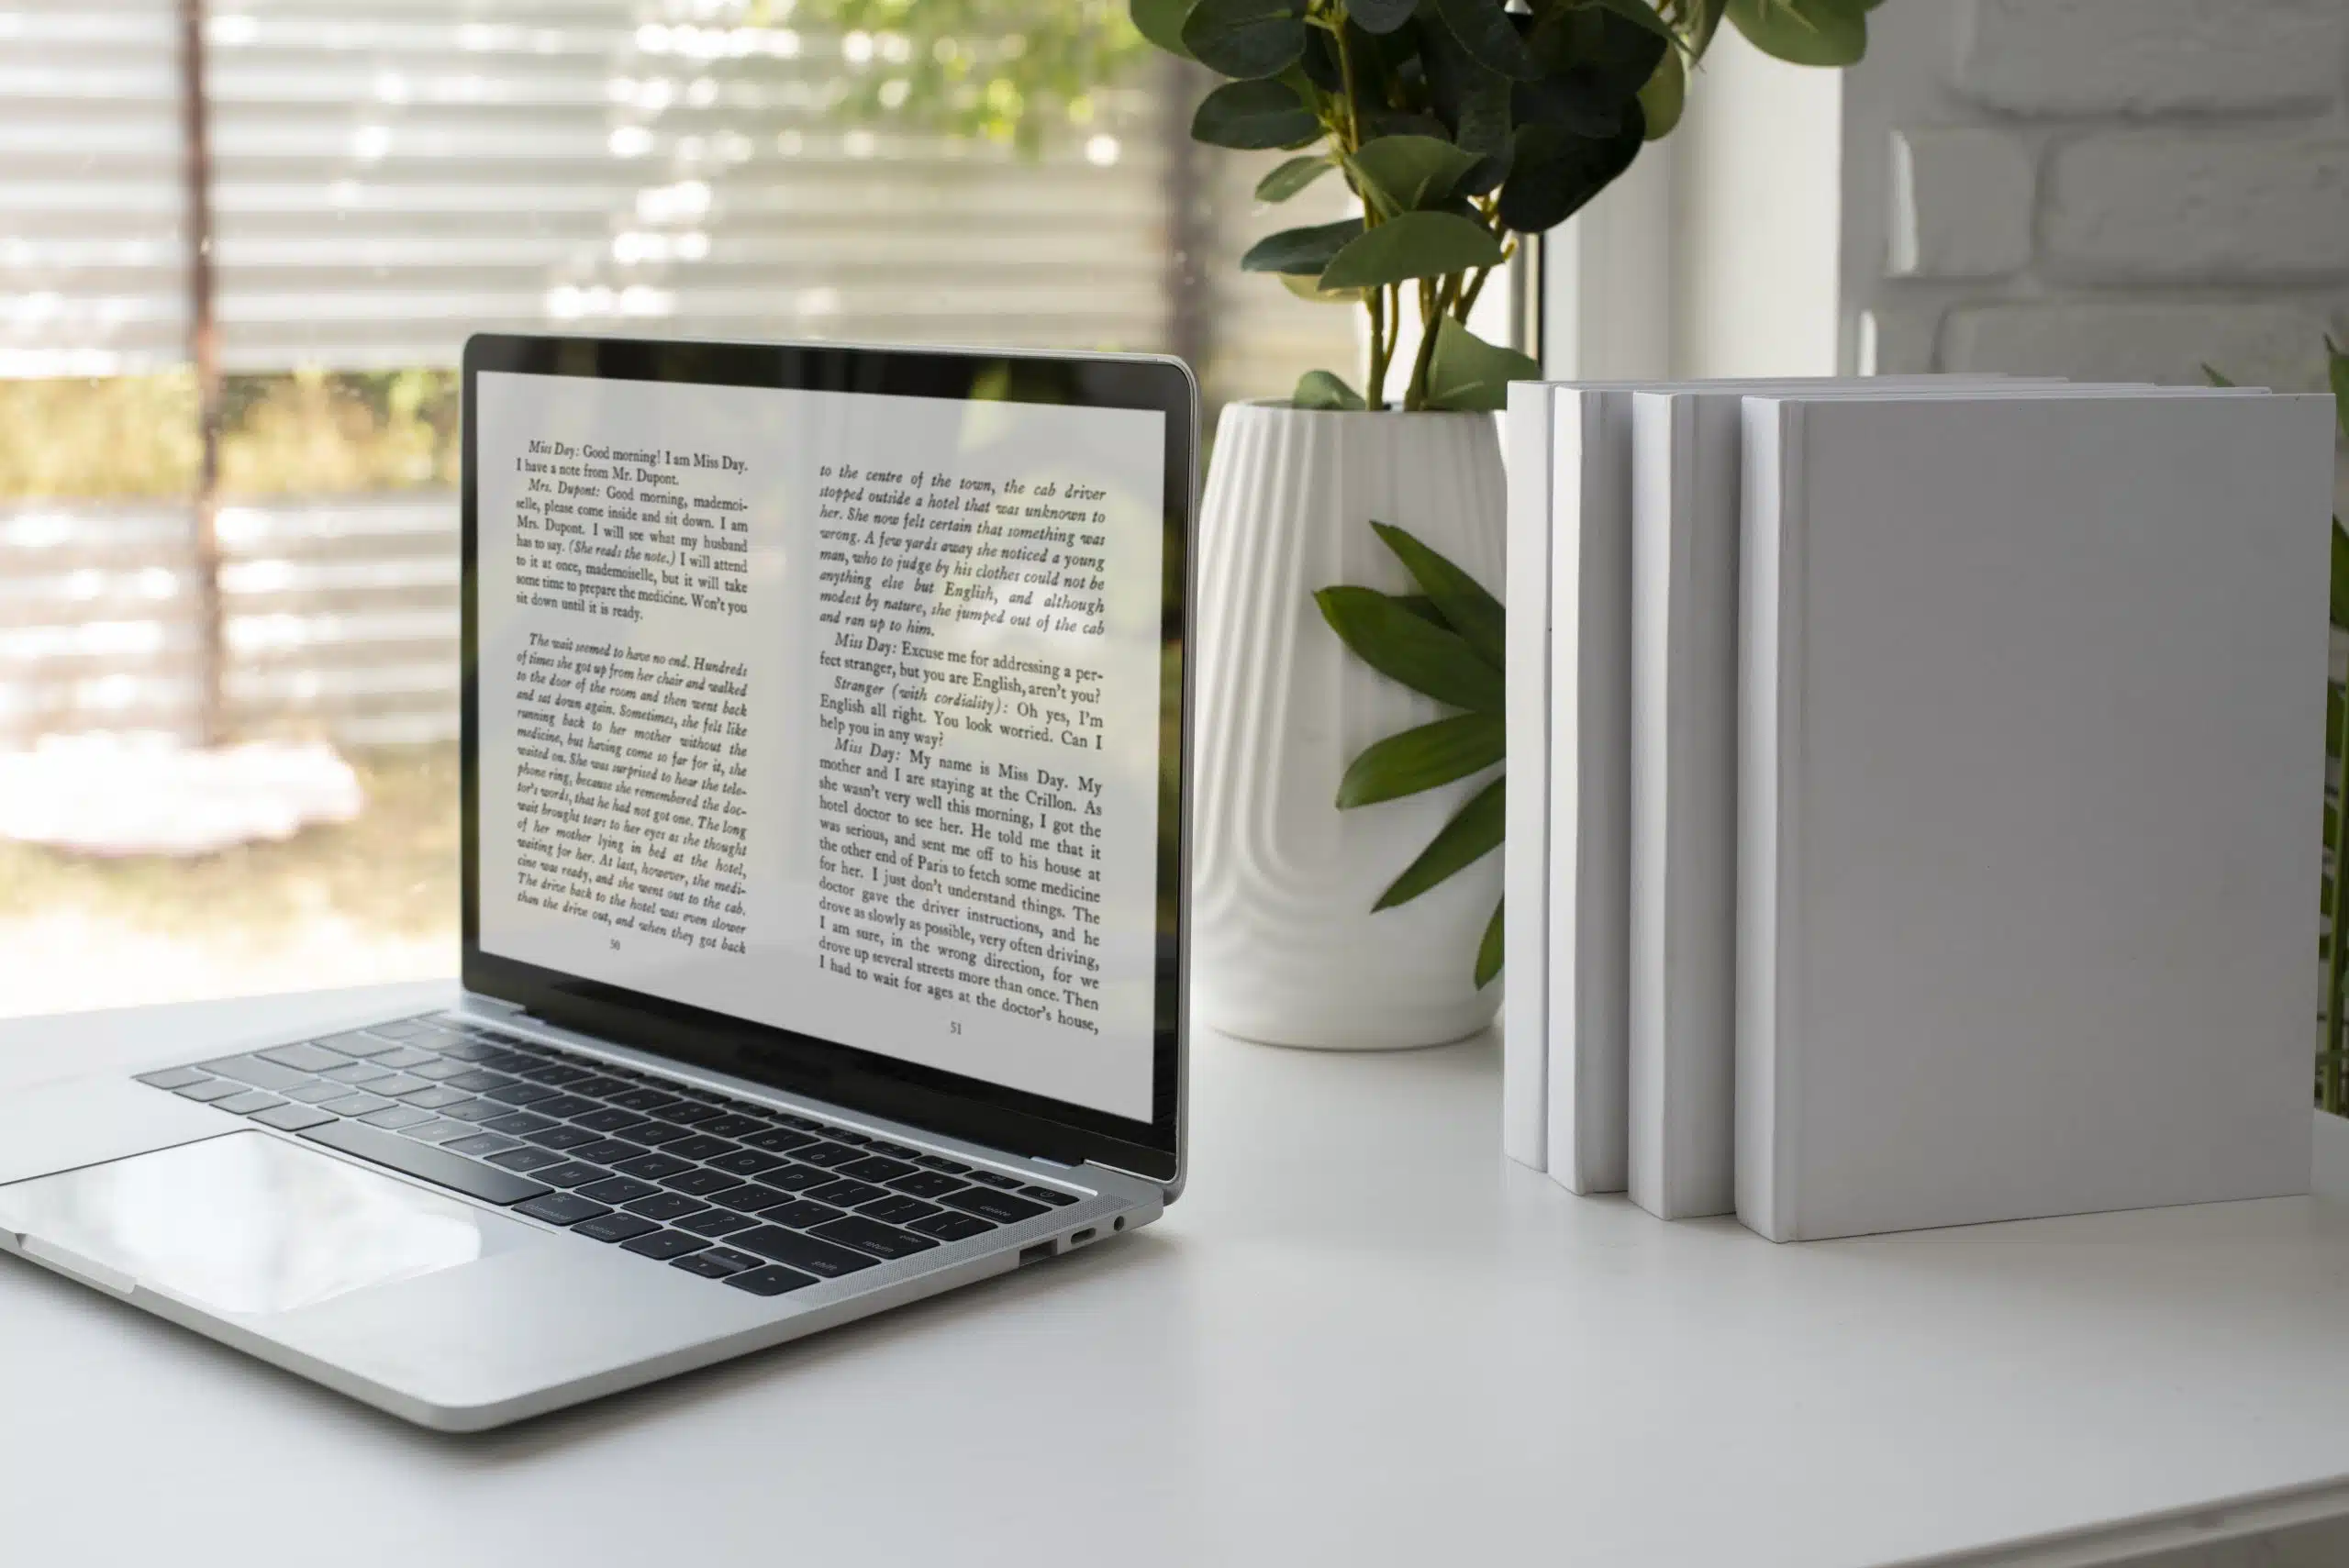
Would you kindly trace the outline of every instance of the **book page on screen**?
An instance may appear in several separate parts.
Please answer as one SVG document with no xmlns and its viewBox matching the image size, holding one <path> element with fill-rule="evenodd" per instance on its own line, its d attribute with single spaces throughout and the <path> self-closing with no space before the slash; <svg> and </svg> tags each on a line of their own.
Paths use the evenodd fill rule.
<svg viewBox="0 0 2349 1568">
<path fill-rule="evenodd" d="M 1152 1115 L 1165 416 L 1150 410 L 483 372 L 476 393 L 480 945 L 484 951 L 1138 1120 Z"/>
</svg>

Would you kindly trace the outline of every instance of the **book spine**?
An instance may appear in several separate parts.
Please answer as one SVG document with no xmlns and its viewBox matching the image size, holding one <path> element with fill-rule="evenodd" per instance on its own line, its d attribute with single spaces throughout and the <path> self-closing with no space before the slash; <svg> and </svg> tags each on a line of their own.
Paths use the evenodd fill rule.
<svg viewBox="0 0 2349 1568">
<path fill-rule="evenodd" d="M 1511 384 L 1503 431 L 1508 485 L 1506 683 L 1505 710 L 1510 784 L 1506 802 L 1502 1147 L 1509 1159 L 1541 1171 L 1548 1164 L 1547 819 L 1549 802 L 1549 635 L 1553 469 L 1550 386 L 1522 382 Z"/>
<path fill-rule="evenodd" d="M 1674 1218 L 1668 1188 L 1667 951 L 1675 933 L 1668 835 L 1671 807 L 1672 582 L 1687 498 L 1676 456 L 1688 399 L 1657 392 L 1633 397 L 1631 516 L 1630 833 L 1627 925 L 1627 1184 L 1632 1200 L 1652 1214 Z"/>
<path fill-rule="evenodd" d="M 1784 940 L 1782 876 L 1788 869 L 1781 836 L 1789 715 L 1785 705 L 1790 530 L 1797 527 L 1799 509 L 1798 408 L 1762 399 L 1747 399 L 1743 410 L 1743 489 L 1741 532 L 1737 864 L 1734 1192 L 1737 1218 L 1770 1240 L 1791 1240 L 1792 1195 L 1780 1165 L 1783 1105 L 1779 1092 L 1780 953 Z"/>
</svg>

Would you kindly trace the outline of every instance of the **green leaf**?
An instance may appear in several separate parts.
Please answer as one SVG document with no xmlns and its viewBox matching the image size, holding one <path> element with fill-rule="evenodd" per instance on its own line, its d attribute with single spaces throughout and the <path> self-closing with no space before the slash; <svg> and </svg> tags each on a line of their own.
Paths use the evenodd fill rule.
<svg viewBox="0 0 2349 1568">
<path fill-rule="evenodd" d="M 1669 23 L 1643 0 L 1594 0 L 1600 7 L 1660 38 L 1675 52 L 1687 47 Z"/>
<path fill-rule="evenodd" d="M 1508 228 L 1521 233 L 1545 232 L 1580 209 L 1631 166 L 1644 142 L 1644 116 L 1635 102 L 1623 116 L 1623 123 L 1613 138 L 1595 139 L 1576 136 L 1561 126 L 1540 122 L 1521 126 L 1517 132 L 1508 177 L 1501 189 L 1497 214 Z"/>
<path fill-rule="evenodd" d="M 1351 20 L 1364 31 L 1374 35 L 1386 35 L 1394 32 L 1411 17 L 1417 6 L 1417 0 L 1349 0 L 1347 13 Z"/>
<path fill-rule="evenodd" d="M 1865 7 L 1848 0 L 1729 0 L 1725 15 L 1763 52 L 1796 64 L 1839 68 L 1855 63 L 1865 56 L 1866 46 Z"/>
<path fill-rule="evenodd" d="M 1182 28 L 1196 0 L 1130 0 L 1130 16 L 1137 30 L 1150 42 L 1162 50 L 1185 59 L 1194 58 L 1182 40 Z"/>
<path fill-rule="evenodd" d="M 1238 150 L 1259 150 L 1287 147 L 1319 134 L 1320 122 L 1293 88 L 1278 80 L 1229 82 L 1208 95 L 1201 102 L 1192 122 L 1191 137 L 1203 143 Z"/>
<path fill-rule="evenodd" d="M 2336 421 L 2343 439 L 2349 439 L 2349 354 L 2345 354 L 2335 345 L 2328 334 L 2325 340 L 2328 361 L 2329 385 L 2336 400 Z"/>
<path fill-rule="evenodd" d="M 1503 7 L 1502 0 L 1432 0 L 1433 6 L 1447 28 L 1471 56 L 1489 69 L 1520 80 L 1533 80 L 1542 75 L 1542 65 L 1529 48 Z"/>
<path fill-rule="evenodd" d="M 1677 126 L 1685 107 L 1687 81 L 1686 67 L 1678 52 L 1666 52 L 1637 97 L 1644 118 L 1643 138 L 1651 142 L 1664 139 Z"/>
<path fill-rule="evenodd" d="M 1690 47 L 1695 55 L 1701 57 L 1717 33 L 1729 0 L 1701 0 L 1700 6 L 1693 18 L 1690 33 Z"/>
<path fill-rule="evenodd" d="M 2205 362 L 2201 368 L 2208 383 L 2214 387 L 2222 388 L 2232 388 L 2237 384 L 2233 380 Z"/>
<path fill-rule="evenodd" d="M 1503 901 L 1497 901 L 1493 914 L 1479 945 L 1475 972 L 1475 984 L 1480 990 L 1501 973 L 1504 962 L 1504 939 Z"/>
<path fill-rule="evenodd" d="M 1182 27 L 1182 40 L 1195 58 L 1223 75 L 1244 79 L 1272 78 L 1299 60 L 1307 42 L 1306 0 L 1198 0 Z"/>
<path fill-rule="evenodd" d="M 1364 751 L 1346 770 L 1335 801 L 1340 809 L 1350 809 L 1410 795 L 1463 779 L 1505 760 L 1505 722 L 1499 715 L 1470 713 L 1434 721 L 1384 739 Z"/>
<path fill-rule="evenodd" d="M 1325 620 L 1352 651 L 1368 665 L 1408 687 L 1443 703 L 1473 711 L 1497 714 L 1502 711 L 1504 688 L 1501 673 L 1481 660 L 1460 635 L 1430 623 L 1386 595 L 1368 588 L 1342 585 L 1321 589 L 1314 596 Z"/>
<path fill-rule="evenodd" d="M 1397 135 L 1380 137 L 1363 145 L 1349 160 L 1356 177 L 1386 216 L 1429 207 L 1449 195 L 1463 177 L 1478 163 L 1478 155 L 1433 136 Z"/>
<path fill-rule="evenodd" d="M 1390 595 L 1396 604 L 1411 614 L 1442 629 L 1452 629 L 1432 598 L 1425 594 Z"/>
<path fill-rule="evenodd" d="M 1330 224 L 1281 230 L 1257 242 L 1243 255 L 1241 264 L 1244 271 L 1282 272 L 1323 278 L 1323 287 L 1330 286 L 1324 272 L 1335 257 L 1364 234 L 1363 219 L 1353 217 Z"/>
<path fill-rule="evenodd" d="M 2335 517 L 2332 528 L 2331 559 L 2330 621 L 2333 627 L 2349 628 L 2349 531 L 2344 529 L 2339 518 Z"/>
<path fill-rule="evenodd" d="M 1366 408 L 1364 398 L 1336 374 L 1322 369 L 1305 373 L 1297 384 L 1291 400 L 1294 407 L 1305 410 L 1337 411 L 1357 411 Z"/>
<path fill-rule="evenodd" d="M 1254 188 L 1255 198 L 1267 203 L 1279 203 L 1288 200 L 1326 173 L 1334 165 L 1327 155 L 1306 155 L 1286 160 L 1265 175 Z"/>
<path fill-rule="evenodd" d="M 1507 406 L 1508 382 L 1539 377 L 1540 365 L 1528 355 L 1481 340 L 1452 317 L 1439 318 L 1436 342 L 1430 365 L 1426 406 L 1431 409 L 1460 411 L 1497 411 Z"/>
<path fill-rule="evenodd" d="M 1424 590 L 1447 624 L 1486 662 L 1497 670 L 1505 669 L 1504 638 L 1505 610 L 1498 601 L 1463 569 L 1403 528 L 1373 520 L 1370 526 Z"/>
<path fill-rule="evenodd" d="M 1416 898 L 1500 846 L 1505 831 L 1505 778 L 1495 780 L 1460 809 L 1409 866 L 1386 890 L 1373 906 L 1374 912 L 1406 903 Z"/>
<path fill-rule="evenodd" d="M 1359 305 L 1364 301 L 1364 291 L 1357 289 L 1324 290 L 1319 287 L 1318 277 L 1314 275 L 1285 272 L 1275 274 L 1292 295 L 1308 303 L 1328 305 Z"/>
<path fill-rule="evenodd" d="M 1408 212 L 1363 233 L 1336 252 L 1320 276 L 1323 287 L 1370 287 L 1497 265 L 1503 258 L 1500 241 L 1480 223 L 1447 211 Z"/>
</svg>

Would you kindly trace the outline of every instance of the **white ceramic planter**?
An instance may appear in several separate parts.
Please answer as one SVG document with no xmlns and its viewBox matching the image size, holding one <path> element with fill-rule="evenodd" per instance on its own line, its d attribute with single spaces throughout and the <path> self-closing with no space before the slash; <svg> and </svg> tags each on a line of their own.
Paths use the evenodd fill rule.
<svg viewBox="0 0 2349 1568">
<path fill-rule="evenodd" d="M 1461 1039 L 1492 1021 L 1503 983 L 1474 986 L 1475 952 L 1502 885 L 1501 854 L 1495 853 L 1409 904 L 1373 915 L 1373 901 L 1486 780 L 1485 775 L 1405 799 L 1341 813 L 1333 802 L 1344 767 L 1371 742 L 1452 712 L 1375 673 L 1345 650 L 1310 600 L 1313 590 L 1342 583 L 1410 593 L 1415 585 L 1367 525 L 1374 519 L 1407 528 L 1498 594 L 1504 577 L 1505 491 L 1496 418 L 1490 415 L 1306 412 L 1270 403 L 1228 405 L 1221 417 L 1201 517 L 1197 589 L 1197 783 L 1193 967 L 1195 1016 L 1208 1026 L 1258 1041 L 1332 1049 L 1400 1049 Z"/>
</svg>

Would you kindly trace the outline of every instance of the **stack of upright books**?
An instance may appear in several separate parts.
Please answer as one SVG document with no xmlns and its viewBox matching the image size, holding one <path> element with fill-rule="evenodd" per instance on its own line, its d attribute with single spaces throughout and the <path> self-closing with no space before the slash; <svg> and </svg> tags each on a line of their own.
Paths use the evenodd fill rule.
<svg viewBox="0 0 2349 1568">
<path fill-rule="evenodd" d="M 1518 384 L 1504 420 L 1509 482 L 1505 1150 L 1578 1194 L 1620 1192 L 1666 1219 L 1731 1213 L 1776 1240 L 2307 1191 L 2323 765 L 2332 417 L 2330 398 L 2257 391 L 1949 378 L 1693 384 Z"/>
</svg>

